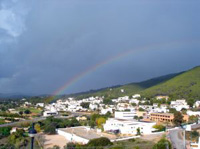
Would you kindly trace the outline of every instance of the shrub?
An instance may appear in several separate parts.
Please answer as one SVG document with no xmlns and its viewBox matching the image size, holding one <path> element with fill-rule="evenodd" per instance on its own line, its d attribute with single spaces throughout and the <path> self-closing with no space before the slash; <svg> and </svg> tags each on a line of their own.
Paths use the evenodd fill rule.
<svg viewBox="0 0 200 149">
<path fill-rule="evenodd" d="M 87 146 L 106 146 L 114 144 L 109 140 L 109 139 L 105 137 L 100 137 L 102 138 L 93 139 L 88 142 Z"/>
<path fill-rule="evenodd" d="M 153 128 L 157 129 L 159 131 L 165 131 L 166 127 L 162 125 L 154 125 Z"/>
</svg>

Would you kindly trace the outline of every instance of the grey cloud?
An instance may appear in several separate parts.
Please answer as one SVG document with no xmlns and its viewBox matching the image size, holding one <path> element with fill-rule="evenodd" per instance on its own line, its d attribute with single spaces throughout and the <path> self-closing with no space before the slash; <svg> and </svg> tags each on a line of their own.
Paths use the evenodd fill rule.
<svg viewBox="0 0 200 149">
<path fill-rule="evenodd" d="M 63 85 L 74 76 L 83 72 L 92 66 L 123 52 L 130 49 L 137 50 L 136 47 L 158 43 L 166 43 L 178 40 L 200 39 L 198 13 L 200 5 L 197 1 L 186 2 L 162 1 L 134 1 L 128 0 L 124 1 L 108 0 L 110 1 L 94 0 L 77 1 L 59 0 L 44 1 L 34 0 L 30 1 L 22 0 L 10 1 L 4 0 L 1 3 L 0 13 L 3 9 L 9 12 L 0 14 L 5 18 L 11 15 L 15 16 L 15 20 L 6 21 L 0 17 L 0 92 L 45 93 L 50 93 Z M 187 69 L 199 64 L 199 60 L 196 58 L 200 55 L 198 44 L 194 45 L 190 43 L 183 43 L 183 45 L 172 47 L 163 47 L 160 49 L 150 49 L 146 51 L 142 51 L 134 52 L 130 55 L 119 59 L 101 67 L 89 74 L 83 77 L 67 89 L 64 93 L 76 92 L 135 81 L 139 81 L 153 77 Z M 194 59 L 185 61 L 191 57 Z M 176 62 L 178 65 L 171 65 Z"/>
</svg>

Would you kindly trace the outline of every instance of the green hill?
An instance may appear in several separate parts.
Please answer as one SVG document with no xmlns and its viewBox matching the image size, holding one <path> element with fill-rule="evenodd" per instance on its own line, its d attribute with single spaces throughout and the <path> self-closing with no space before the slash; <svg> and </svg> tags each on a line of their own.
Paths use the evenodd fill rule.
<svg viewBox="0 0 200 149">
<path fill-rule="evenodd" d="M 105 89 L 94 90 L 87 92 L 77 94 L 73 95 L 80 99 L 83 98 L 91 96 L 105 96 L 107 98 L 114 98 L 127 95 L 129 96 L 134 94 L 139 93 L 144 90 L 150 87 L 160 84 L 169 80 L 180 74 L 180 73 L 176 74 L 172 74 L 160 77 L 159 77 L 145 81 L 137 83 L 132 83 L 125 85 L 120 85 L 113 87 L 103 88 Z M 124 90 L 124 92 L 121 92 L 121 90 Z"/>
<path fill-rule="evenodd" d="M 175 98 L 187 98 L 185 99 L 191 98 L 196 99 L 200 99 L 200 66 L 199 66 L 190 70 L 178 75 L 175 77 L 165 82 L 154 86 L 144 90 L 142 93 L 145 96 L 149 96 L 151 97 L 156 95 L 157 94 L 165 94 Z"/>
</svg>

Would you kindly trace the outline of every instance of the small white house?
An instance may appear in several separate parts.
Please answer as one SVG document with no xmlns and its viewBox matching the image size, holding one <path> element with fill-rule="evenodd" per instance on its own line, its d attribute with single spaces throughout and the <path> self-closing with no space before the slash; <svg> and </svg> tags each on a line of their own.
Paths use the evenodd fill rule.
<svg viewBox="0 0 200 149">
<path fill-rule="evenodd" d="M 44 103 L 38 103 L 37 102 L 36 107 L 44 107 Z"/>
<path fill-rule="evenodd" d="M 135 94 L 131 97 L 135 99 L 135 98 L 138 99 L 136 98 L 141 98 L 141 95 L 139 94 Z"/>
<path fill-rule="evenodd" d="M 195 108 L 196 108 L 200 107 L 200 101 L 196 101 L 193 106 Z"/>
<path fill-rule="evenodd" d="M 58 112 L 56 111 L 44 111 L 43 113 L 43 117 L 44 115 L 45 117 L 58 115 Z"/>
<path fill-rule="evenodd" d="M 115 111 L 115 118 L 118 119 L 134 119 L 134 116 L 137 116 L 137 113 L 134 111 Z"/>
<path fill-rule="evenodd" d="M 95 110 L 98 109 L 98 105 L 96 104 L 90 104 L 89 107 L 91 110 Z"/>
</svg>

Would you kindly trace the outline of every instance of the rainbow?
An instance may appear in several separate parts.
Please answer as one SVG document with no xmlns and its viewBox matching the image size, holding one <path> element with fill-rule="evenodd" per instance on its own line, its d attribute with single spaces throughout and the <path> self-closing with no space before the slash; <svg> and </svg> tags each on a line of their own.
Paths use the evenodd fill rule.
<svg viewBox="0 0 200 149">
<path fill-rule="evenodd" d="M 76 75 L 70 79 L 61 87 L 55 91 L 53 93 L 48 99 L 47 97 L 47 101 L 51 101 L 56 98 L 56 96 L 60 95 L 61 94 L 66 90 L 72 85 L 74 84 L 87 75 L 93 72 L 97 69 L 101 67 L 117 60 L 134 53 L 139 52 L 146 50 L 157 49 L 162 47 L 171 46 L 181 45 L 189 43 L 199 43 L 200 40 L 183 40 L 181 41 L 176 41 L 165 43 L 158 43 L 144 46 L 136 48 L 129 50 L 123 52 L 113 56 L 90 67 Z"/>
</svg>

